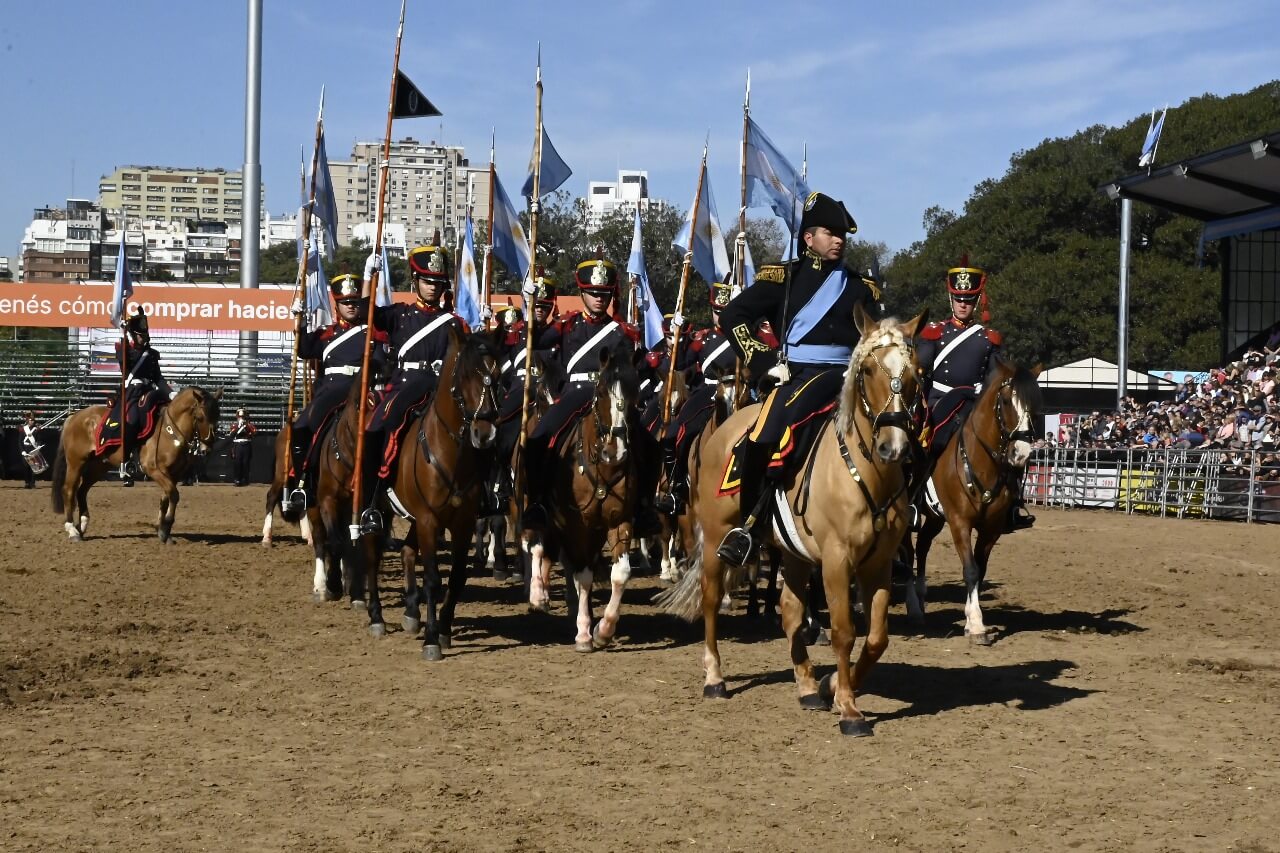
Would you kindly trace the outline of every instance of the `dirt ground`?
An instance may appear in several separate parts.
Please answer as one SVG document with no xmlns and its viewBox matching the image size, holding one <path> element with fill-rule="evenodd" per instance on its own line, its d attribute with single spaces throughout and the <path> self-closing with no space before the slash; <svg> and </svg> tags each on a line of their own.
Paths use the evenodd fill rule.
<svg viewBox="0 0 1280 853">
<path fill-rule="evenodd" d="M 985 614 L 1002 635 L 990 648 L 970 647 L 963 637 L 959 567 L 948 544 L 934 546 L 929 634 L 913 637 L 900 604 L 892 612 L 893 641 L 859 702 L 875 726 L 875 738 L 841 739 L 834 715 L 800 710 L 782 640 L 738 613 L 724 621 L 729 701 L 701 700 L 700 629 L 657 614 L 649 604 L 657 578 L 639 578 L 626 598 L 617 650 L 576 655 L 568 616 L 528 615 L 516 587 L 484 577 L 470 584 L 447 660 L 429 665 L 403 632 L 371 640 L 360 617 L 341 605 L 310 602 L 311 553 L 291 529 L 271 551 L 258 546 L 264 487 L 201 486 L 184 489 L 172 547 L 151 538 L 158 490 L 101 485 L 91 493 L 95 514 L 87 543 L 71 545 L 48 507 L 48 484 L 33 492 L 0 485 L 0 525 L 9 544 L 0 558 L 0 850 L 574 851 L 579 850 L 1125 850 L 1280 850 L 1280 653 L 1280 527 L 1042 510 L 1035 529 L 1006 538 L 994 553 Z M 398 579 L 388 566 L 382 585 L 389 627 L 400 625 Z M 829 647 L 813 651 L 823 672 L 832 664 Z"/>
</svg>

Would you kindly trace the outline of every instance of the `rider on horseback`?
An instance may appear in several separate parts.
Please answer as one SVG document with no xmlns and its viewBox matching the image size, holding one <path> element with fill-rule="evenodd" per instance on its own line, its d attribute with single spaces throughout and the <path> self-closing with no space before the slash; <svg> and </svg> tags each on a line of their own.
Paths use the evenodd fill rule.
<svg viewBox="0 0 1280 853">
<path fill-rule="evenodd" d="M 319 455 L 317 440 L 329 420 L 346 401 L 362 367 L 367 327 L 359 322 L 364 312 L 360 279 L 351 273 L 333 277 L 330 283 L 337 318 L 334 323 L 306 333 L 304 310 L 300 300 L 293 305 L 293 313 L 303 317 L 302 335 L 298 343 L 298 358 L 317 359 L 320 363 L 310 402 L 295 419 L 290 432 L 291 471 L 289 477 L 297 486 L 291 489 L 286 486 L 283 502 L 286 510 L 300 512 L 314 502 L 316 462 Z"/>
<path fill-rule="evenodd" d="M 134 313 L 123 322 L 126 343 L 116 342 L 116 356 L 124 376 L 124 414 L 122 418 L 119 395 L 112 401 L 98 433 L 96 452 L 104 456 L 123 443 L 130 453 L 125 463 L 124 485 L 131 485 L 137 470 L 136 459 L 141 440 L 146 438 L 153 429 L 157 413 L 175 394 L 161 372 L 159 353 L 150 346 L 147 318 L 141 305 L 134 304 Z"/>
<path fill-rule="evenodd" d="M 689 338 L 689 363 L 696 367 L 700 379 L 661 439 L 664 470 L 667 474 L 668 490 L 658 496 L 656 506 L 659 511 L 670 514 L 677 514 L 683 501 L 687 498 L 688 450 L 691 443 L 702 431 L 714 412 L 718 386 L 723 383 L 733 384 L 737 360 L 728 339 L 720 329 L 720 311 L 731 302 L 731 286 L 724 283 L 711 284 L 709 292 L 712 322 L 710 327 L 695 331 Z"/>
<path fill-rule="evenodd" d="M 615 319 L 609 312 L 611 302 L 617 298 L 618 274 L 615 265 L 603 257 L 578 264 L 576 275 L 585 310 L 572 313 L 549 328 L 539 342 L 546 348 L 557 347 L 554 357 L 566 375 L 566 383 L 559 398 L 551 405 L 527 439 L 523 461 L 526 489 L 526 504 L 523 510 L 524 527 L 536 529 L 545 527 L 548 520 L 544 488 L 551 481 L 556 454 L 550 450 L 556 438 L 571 427 L 589 409 L 595 393 L 601 352 L 620 346 L 633 353 L 640 339 L 640 333 L 635 327 Z M 526 296 L 534 296 L 533 280 L 527 280 L 525 286 Z M 652 487 L 648 492 L 640 491 L 642 498 L 652 494 Z M 635 428 L 633 435 L 643 432 Z"/>
<path fill-rule="evenodd" d="M 947 271 L 946 280 L 952 316 L 946 321 L 930 323 L 921 334 L 918 357 L 927 391 L 930 432 L 930 455 L 934 462 L 946 446 L 951 436 L 963 423 L 979 394 L 993 355 L 1002 347 L 1003 339 L 1000 333 L 983 325 L 989 320 L 988 299 L 985 289 L 987 274 L 980 268 L 969 266 L 966 255 L 960 265 Z M 1008 522 L 1008 531 L 1030 527 L 1035 520 L 1025 509 L 1019 484 Z M 982 301 L 982 324 L 974 321 L 978 301 Z"/>
<path fill-rule="evenodd" d="M 377 485 L 367 490 L 368 502 L 360 517 L 361 534 L 376 533 L 382 531 L 382 518 L 375 508 L 380 496 L 394 486 L 396 466 L 403 435 L 414 413 L 427 403 L 437 386 L 441 367 L 451 341 L 449 330 L 456 327 L 467 333 L 467 324 L 451 310 L 451 265 L 446 249 L 434 245 L 416 247 L 409 253 L 408 264 L 417 299 L 411 303 L 395 303 L 374 308 L 374 328 L 387 333 L 395 362 L 386 393 L 372 413 L 366 428 L 362 481 Z M 379 265 L 377 256 L 370 256 L 369 269 Z"/>
<path fill-rule="evenodd" d="M 774 456 L 788 451 L 793 429 L 833 402 L 841 389 L 849 359 L 861 336 L 852 319 L 855 305 L 862 304 L 872 316 L 878 315 L 878 292 L 870 282 L 845 267 L 842 260 L 847 234 L 856 232 L 856 224 L 842 203 L 816 191 L 808 196 L 800 224 L 804 249 L 800 257 L 790 263 L 789 288 L 776 286 L 787 279 L 785 267 L 761 267 L 754 284 L 726 305 L 720 319 L 735 353 L 745 362 L 754 384 L 777 381 L 757 416 L 756 424 L 735 451 L 741 481 L 740 502 L 742 525 L 729 531 L 716 552 L 723 560 L 738 567 L 747 562 L 765 519 L 764 500 L 774 489 L 766 482 L 784 476 L 783 465 L 770 466 Z M 751 332 L 766 317 L 774 329 L 783 331 L 783 351 L 772 350 Z"/>
</svg>

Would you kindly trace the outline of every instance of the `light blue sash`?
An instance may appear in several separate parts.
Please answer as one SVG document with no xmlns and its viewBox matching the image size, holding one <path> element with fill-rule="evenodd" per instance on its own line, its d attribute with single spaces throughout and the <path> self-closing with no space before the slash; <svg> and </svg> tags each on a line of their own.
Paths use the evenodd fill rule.
<svg viewBox="0 0 1280 853">
<path fill-rule="evenodd" d="M 851 355 L 851 348 L 840 345 L 809 345 L 797 343 L 817 326 L 835 301 L 843 291 L 847 281 L 847 273 L 842 265 L 833 270 L 809 300 L 795 315 L 787 332 L 787 352 L 788 358 L 807 363 L 846 364 Z"/>
</svg>

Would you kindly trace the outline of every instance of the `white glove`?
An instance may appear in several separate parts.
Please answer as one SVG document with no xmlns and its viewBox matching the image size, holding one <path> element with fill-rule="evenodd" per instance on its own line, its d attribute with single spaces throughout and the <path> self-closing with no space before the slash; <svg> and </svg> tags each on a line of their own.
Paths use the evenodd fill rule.
<svg viewBox="0 0 1280 853">
<path fill-rule="evenodd" d="M 677 312 L 673 314 L 670 324 L 673 329 L 678 329 L 683 327 L 685 323 L 685 319 L 682 313 Z"/>
<path fill-rule="evenodd" d="M 371 279 L 374 270 L 382 271 L 382 259 L 380 254 L 374 253 L 370 253 L 365 262 L 364 275 L 364 280 L 367 281 Z"/>
<path fill-rule="evenodd" d="M 305 310 L 303 302 L 300 298 L 295 298 L 292 303 L 290 309 L 291 314 L 295 316 L 301 316 Z"/>
<path fill-rule="evenodd" d="M 531 298 L 535 296 L 536 292 L 536 284 L 532 276 L 528 276 L 525 280 L 522 286 L 522 291 L 524 295 Z"/>
<path fill-rule="evenodd" d="M 780 362 L 767 371 L 766 375 L 777 380 L 779 384 L 786 384 L 790 379 L 790 375 L 789 368 L 786 362 Z"/>
<path fill-rule="evenodd" d="M 177 397 L 178 391 L 176 390 L 171 390 L 169 393 L 169 398 L 171 401 Z"/>
<path fill-rule="evenodd" d="M 738 246 L 745 246 L 747 242 L 747 235 L 745 231 L 739 231 L 735 239 L 735 244 Z"/>
<path fill-rule="evenodd" d="M 495 317 L 490 305 L 484 305 L 480 311 L 480 315 L 482 323 L 486 324 Z"/>
</svg>

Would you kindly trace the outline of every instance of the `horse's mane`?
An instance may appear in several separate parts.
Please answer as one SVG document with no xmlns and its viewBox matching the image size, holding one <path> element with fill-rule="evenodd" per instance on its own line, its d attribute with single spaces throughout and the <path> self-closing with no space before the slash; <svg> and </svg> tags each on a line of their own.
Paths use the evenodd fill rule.
<svg viewBox="0 0 1280 853">
<path fill-rule="evenodd" d="M 479 371 L 485 372 L 484 358 L 498 359 L 498 351 L 494 341 L 493 333 L 485 331 L 477 331 L 463 337 L 455 366 L 455 373 L 460 370 L 466 372 Z"/>
<path fill-rule="evenodd" d="M 614 346 L 610 351 L 610 359 L 602 374 L 602 379 L 606 387 L 612 387 L 613 383 L 618 383 L 622 390 L 624 398 L 628 400 L 635 400 L 639 393 L 639 378 L 638 373 L 632 361 L 630 349 L 620 344 Z"/>
<path fill-rule="evenodd" d="M 840 395 L 836 416 L 836 424 L 841 433 L 847 433 L 852 425 L 852 419 L 857 409 L 857 375 L 862 362 L 876 347 L 880 346 L 885 334 L 890 336 L 889 344 L 893 346 L 903 346 L 908 343 L 899 327 L 900 321 L 894 317 L 885 317 L 868 334 L 864 334 L 853 351 Z"/>
<path fill-rule="evenodd" d="M 990 361 L 980 397 L 984 397 L 989 393 L 993 393 L 1000 383 L 997 379 L 1012 373 L 1012 385 L 1014 392 L 1028 407 L 1032 413 L 1042 411 L 1042 391 L 1034 374 L 1027 368 L 1018 364 L 1001 352 L 996 352 Z"/>
</svg>

